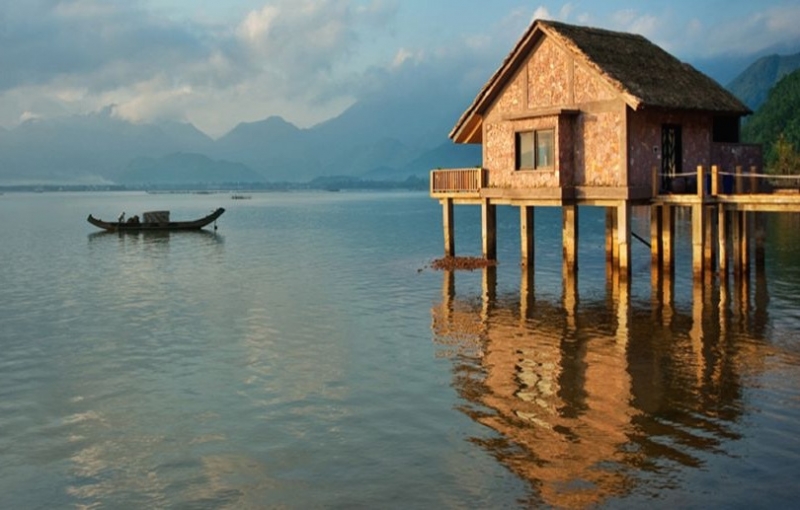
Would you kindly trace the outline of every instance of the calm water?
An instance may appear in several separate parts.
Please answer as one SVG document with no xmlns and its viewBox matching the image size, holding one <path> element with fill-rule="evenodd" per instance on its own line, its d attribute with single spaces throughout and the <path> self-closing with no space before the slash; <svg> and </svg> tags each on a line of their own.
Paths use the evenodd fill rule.
<svg viewBox="0 0 800 510">
<path fill-rule="evenodd" d="M 0 197 L 0 508 L 497 508 L 534 507 L 791 507 L 800 496 L 800 295 L 800 222 L 795 218 L 770 218 L 766 277 L 697 289 L 682 276 L 651 291 L 648 250 L 634 245 L 634 282 L 629 292 L 605 283 L 601 214 L 581 208 L 580 280 L 563 285 L 560 268 L 560 221 L 557 211 L 537 211 L 537 269 L 531 276 L 520 273 L 517 210 L 500 209 L 498 270 L 445 274 L 427 267 L 442 252 L 441 209 L 423 193 L 341 193 L 256 193 L 251 200 L 231 200 L 229 195 L 65 194 L 5 194 Z M 167 208 L 175 219 L 198 218 L 218 206 L 227 207 L 216 232 L 130 236 L 96 233 L 84 218 L 91 213 L 104 219 Z M 480 253 L 479 209 L 456 207 L 457 251 L 464 255 Z M 645 234 L 646 226 L 636 219 L 633 230 Z"/>
</svg>

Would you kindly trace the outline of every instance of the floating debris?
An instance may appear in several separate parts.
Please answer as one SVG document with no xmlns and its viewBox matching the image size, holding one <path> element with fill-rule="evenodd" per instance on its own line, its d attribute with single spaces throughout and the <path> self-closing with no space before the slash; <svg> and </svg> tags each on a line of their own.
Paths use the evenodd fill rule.
<svg viewBox="0 0 800 510">
<path fill-rule="evenodd" d="M 431 266 L 433 269 L 440 270 L 467 270 L 471 271 L 488 267 L 493 267 L 497 265 L 497 261 L 479 257 L 445 257 L 432 261 Z"/>
</svg>

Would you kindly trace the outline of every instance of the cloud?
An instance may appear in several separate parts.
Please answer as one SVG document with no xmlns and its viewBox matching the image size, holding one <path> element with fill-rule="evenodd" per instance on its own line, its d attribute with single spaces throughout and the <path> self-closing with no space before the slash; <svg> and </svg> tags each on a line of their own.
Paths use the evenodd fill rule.
<svg viewBox="0 0 800 510">
<path fill-rule="evenodd" d="M 69 111 L 82 112 L 115 103 L 114 113 L 130 120 L 143 121 L 168 116 L 192 120 L 197 117 L 214 118 L 205 111 L 212 108 L 218 112 L 216 124 L 202 127 L 216 132 L 231 128 L 236 121 L 227 117 L 223 101 L 250 102 L 254 105 L 273 105 L 281 101 L 315 105 L 319 115 L 330 114 L 334 104 L 341 109 L 342 99 L 327 97 L 329 86 L 340 80 L 350 60 L 357 58 L 362 39 L 386 26 L 395 17 L 396 4 L 381 0 L 360 3 L 344 0 L 276 0 L 241 16 L 240 23 L 226 26 L 215 22 L 157 17 L 138 0 L 28 0 L 19 2 L 0 2 L 0 110 L 0 124 L 6 124 L 28 111 L 44 116 Z M 306 107 L 298 123 L 322 120 L 310 118 L 314 108 Z M 320 105 L 321 98 L 327 98 L 330 104 Z M 8 103 L 23 97 L 23 104 Z M 251 96 L 240 97 L 243 89 Z M 258 113 L 264 117 L 272 113 L 263 111 Z"/>
<path fill-rule="evenodd" d="M 549 20 L 556 20 L 566 22 L 568 21 L 575 8 L 573 4 L 568 2 L 562 5 L 562 6 L 559 10 L 557 15 L 552 15 L 546 6 L 540 6 L 535 9 L 531 18 L 531 21 L 538 19 Z"/>
<path fill-rule="evenodd" d="M 800 41 L 800 4 L 789 4 L 768 8 L 742 19 L 729 20 L 714 27 L 704 27 L 705 31 L 700 34 L 705 39 L 704 52 L 717 55 L 745 55 L 757 53 L 776 48 L 796 52 Z"/>
<path fill-rule="evenodd" d="M 357 52 L 359 44 L 365 42 L 362 38 L 362 33 L 383 28 L 394 15 L 396 8 L 393 4 L 377 1 L 364 5 L 342 0 L 279 0 L 248 14 L 237 30 L 237 36 L 250 56 L 253 65 L 284 79 L 287 91 L 304 92 L 314 80 L 327 79 L 339 64 L 344 63 Z"/>
<path fill-rule="evenodd" d="M 609 11 L 606 5 L 572 2 L 556 7 L 518 8 L 504 12 L 497 8 L 499 18 L 449 39 L 417 37 L 397 41 L 396 24 L 400 10 L 412 4 L 395 0 L 264 0 L 234 4 L 259 6 L 220 18 L 163 16 L 152 10 L 154 0 L 0 0 L 0 125 L 11 126 L 24 119 L 96 111 L 113 104 L 113 114 L 136 122 L 164 118 L 189 120 L 210 134 L 222 134 L 240 121 L 252 121 L 278 114 L 303 127 L 327 119 L 358 99 L 383 87 L 395 87 L 399 93 L 418 83 L 473 88 L 481 85 L 494 71 L 533 18 L 546 18 L 640 33 L 685 60 L 731 54 L 751 55 L 786 41 L 799 42 L 800 5 L 787 4 L 727 13 L 723 20 L 699 9 L 690 19 L 677 7 L 667 4 Z M 458 25 L 457 14 L 440 22 Z"/>
<path fill-rule="evenodd" d="M 778 48 L 795 53 L 800 42 L 800 33 L 797 29 L 800 24 L 800 5 L 784 5 L 768 6 L 750 11 L 734 11 L 722 16 L 712 16 L 712 12 L 704 11 L 704 15 L 684 18 L 669 6 L 659 11 L 643 12 L 637 9 L 618 10 L 610 15 L 608 28 L 616 29 L 641 34 L 683 60 L 717 58 L 723 56 L 754 56 Z"/>
</svg>

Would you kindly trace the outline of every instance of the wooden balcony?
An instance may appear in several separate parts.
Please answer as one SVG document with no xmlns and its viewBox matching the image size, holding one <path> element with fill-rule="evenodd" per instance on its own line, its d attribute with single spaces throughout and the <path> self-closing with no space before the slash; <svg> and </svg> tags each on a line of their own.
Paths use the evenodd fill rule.
<svg viewBox="0 0 800 510">
<path fill-rule="evenodd" d="M 431 171 L 430 186 L 430 193 L 431 197 L 436 198 L 451 197 L 456 196 L 466 198 L 476 198 L 480 196 L 481 189 L 485 187 L 485 170 L 481 168 L 464 168 L 460 169 L 441 169 Z"/>
</svg>

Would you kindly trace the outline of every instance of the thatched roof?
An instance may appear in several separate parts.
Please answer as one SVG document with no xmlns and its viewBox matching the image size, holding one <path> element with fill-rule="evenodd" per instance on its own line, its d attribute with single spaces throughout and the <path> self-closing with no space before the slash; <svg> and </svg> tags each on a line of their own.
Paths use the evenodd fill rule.
<svg viewBox="0 0 800 510">
<path fill-rule="evenodd" d="M 536 20 L 529 28 L 459 120 L 449 136 L 457 142 L 475 142 L 483 115 L 516 72 L 524 63 L 535 46 L 542 37 L 551 37 L 591 68 L 618 92 L 632 109 L 655 108 L 701 111 L 742 116 L 752 113 L 742 102 L 712 79 L 687 64 L 683 63 L 659 47 L 640 35 L 572 25 L 551 21 Z"/>
</svg>

